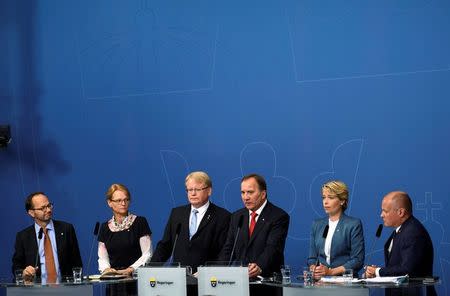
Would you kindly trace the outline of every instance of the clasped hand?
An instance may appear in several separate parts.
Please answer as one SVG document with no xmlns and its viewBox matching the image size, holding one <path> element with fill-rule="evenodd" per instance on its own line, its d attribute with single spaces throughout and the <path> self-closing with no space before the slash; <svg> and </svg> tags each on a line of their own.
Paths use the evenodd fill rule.
<svg viewBox="0 0 450 296">
<path fill-rule="evenodd" d="M 310 270 L 313 271 L 314 277 L 315 280 L 319 280 L 321 277 L 329 275 L 329 271 L 330 269 L 326 266 L 322 264 L 318 265 L 320 266 L 312 265 L 310 266 Z"/>
</svg>

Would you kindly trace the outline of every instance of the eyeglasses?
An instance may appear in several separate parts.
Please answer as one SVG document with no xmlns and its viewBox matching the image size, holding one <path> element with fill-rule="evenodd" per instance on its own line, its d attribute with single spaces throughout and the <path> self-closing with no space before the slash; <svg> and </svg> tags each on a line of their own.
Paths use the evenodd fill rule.
<svg viewBox="0 0 450 296">
<path fill-rule="evenodd" d="M 52 204 L 54 203 L 50 203 L 48 204 L 43 206 L 39 208 L 33 208 L 32 210 L 38 211 L 36 210 L 43 211 L 44 211 L 48 209 L 48 210 L 52 210 L 54 205 Z"/>
<path fill-rule="evenodd" d="M 121 199 L 111 200 L 113 199 L 109 200 L 114 203 L 119 204 L 125 203 L 125 204 L 130 202 L 130 198 L 125 198 L 127 199 Z"/>
<path fill-rule="evenodd" d="M 198 189 L 194 188 L 186 189 L 186 192 L 190 194 L 200 192 L 210 187 L 208 186 L 203 188 Z"/>
</svg>

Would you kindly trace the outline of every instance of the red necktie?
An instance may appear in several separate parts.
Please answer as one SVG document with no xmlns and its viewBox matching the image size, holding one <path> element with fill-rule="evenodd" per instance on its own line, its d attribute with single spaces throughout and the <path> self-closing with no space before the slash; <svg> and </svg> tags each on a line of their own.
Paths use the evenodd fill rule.
<svg viewBox="0 0 450 296">
<path fill-rule="evenodd" d="M 45 235 L 44 240 L 44 245 L 45 263 L 47 274 L 47 283 L 56 283 L 57 276 L 54 258 L 53 254 L 52 245 L 50 239 L 48 235 L 48 231 L 45 227 L 44 232 Z"/>
<path fill-rule="evenodd" d="M 251 220 L 249 228 L 249 236 L 250 238 L 254 230 L 256 223 L 256 218 L 258 214 L 256 212 L 252 212 L 251 215 Z"/>
</svg>

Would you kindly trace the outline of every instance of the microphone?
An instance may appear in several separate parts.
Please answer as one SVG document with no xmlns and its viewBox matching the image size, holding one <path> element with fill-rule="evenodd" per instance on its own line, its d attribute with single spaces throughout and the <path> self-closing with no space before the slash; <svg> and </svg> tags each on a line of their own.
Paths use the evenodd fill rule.
<svg viewBox="0 0 450 296">
<path fill-rule="evenodd" d="M 92 256 L 94 244 L 99 232 L 99 228 L 100 224 L 99 222 L 96 222 L 93 233 L 94 236 L 92 241 L 91 246 L 88 262 L 86 271 L 89 275 L 89 272 Z"/>
<path fill-rule="evenodd" d="M 243 221 L 244 217 L 245 216 L 241 215 L 238 221 L 236 236 L 235 237 L 233 246 L 231 254 L 229 260 L 228 264 L 230 267 L 234 253 L 238 237 L 243 224 Z"/>
<path fill-rule="evenodd" d="M 328 234 L 329 229 L 329 225 L 327 224 L 324 229 L 322 236 L 323 239 L 325 240 Z M 315 267 L 317 267 L 319 263 L 319 259 L 320 249 L 317 252 L 317 258 L 315 263 Z M 314 267 L 313 274 L 313 280 L 314 278 L 315 268 Z"/>
<path fill-rule="evenodd" d="M 368 255 L 368 259 L 365 261 L 367 262 L 371 261 L 369 260 L 372 254 L 373 250 L 374 247 L 377 240 L 381 235 L 383 228 L 383 224 L 379 224 L 379 225 L 376 232 L 375 236 L 376 236 L 372 243 L 370 250 L 370 253 Z M 365 276 L 365 273 L 364 274 Z"/>
<path fill-rule="evenodd" d="M 43 234 L 43 228 L 41 227 L 38 233 L 38 244 L 36 256 L 35 262 L 35 266 L 34 264 L 35 269 L 39 268 L 38 263 L 39 256 L 40 242 L 42 238 Z"/>
<path fill-rule="evenodd" d="M 376 232 L 376 238 L 379 238 L 381 235 L 383 227 L 383 224 L 379 224 L 379 225 Z"/>
<path fill-rule="evenodd" d="M 181 223 L 178 223 L 176 227 L 175 236 L 173 247 L 171 252 L 170 261 L 173 262 L 173 257 L 177 242 L 179 235 L 181 231 Z"/>
</svg>

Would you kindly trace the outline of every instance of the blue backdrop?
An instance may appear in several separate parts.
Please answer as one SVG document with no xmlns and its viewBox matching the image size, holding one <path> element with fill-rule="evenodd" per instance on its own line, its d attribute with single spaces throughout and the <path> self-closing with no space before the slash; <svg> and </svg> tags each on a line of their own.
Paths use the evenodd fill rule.
<svg viewBox="0 0 450 296">
<path fill-rule="evenodd" d="M 0 5 L 0 124 L 11 124 L 14 139 L 8 148 L 0 150 L 0 194 L 2 202 L 0 277 L 9 278 L 15 233 L 32 223 L 23 206 L 24 196 L 33 191 L 44 190 L 55 204 L 55 218 L 69 221 L 76 226 L 83 258 L 87 263 L 94 222 L 106 220 L 112 215 L 105 202 L 104 192 L 113 181 L 126 184 L 132 191 L 132 212 L 146 217 L 152 227 L 154 244 L 160 239 L 171 208 L 186 203 L 184 176 L 192 170 L 205 170 L 213 179 L 213 202 L 232 211 L 241 207 L 239 180 L 243 174 L 258 172 L 267 178 L 269 199 L 290 213 L 291 220 L 285 260 L 297 270 L 305 263 L 312 219 L 323 216 L 320 187 L 328 179 L 341 179 L 349 185 L 351 193 L 348 214 L 363 219 L 366 244 L 371 245 L 378 223 L 382 196 L 391 190 L 400 189 L 409 192 L 414 202 L 414 214 L 426 225 L 433 239 L 435 250 L 434 273 L 442 278 L 441 293 L 449 294 L 450 252 L 449 204 L 450 130 L 450 2 L 445 0 L 369 1 L 266 0 L 262 1 L 137 1 L 29 1 L 1 0 Z M 371 262 L 382 265 L 382 246 L 390 231 L 385 231 L 376 246 Z"/>
</svg>

